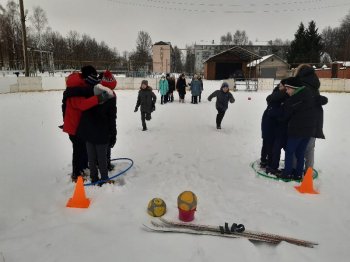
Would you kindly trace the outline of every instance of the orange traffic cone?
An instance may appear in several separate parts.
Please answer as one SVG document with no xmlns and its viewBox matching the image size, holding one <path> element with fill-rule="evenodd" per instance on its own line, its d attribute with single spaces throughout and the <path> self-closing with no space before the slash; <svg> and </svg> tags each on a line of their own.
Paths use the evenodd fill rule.
<svg viewBox="0 0 350 262">
<path fill-rule="evenodd" d="M 301 193 L 318 194 L 320 193 L 316 191 L 313 188 L 313 169 L 310 167 L 309 166 L 300 186 L 295 186 L 296 189 Z"/>
<path fill-rule="evenodd" d="M 80 176 L 79 176 L 77 181 L 74 193 L 72 198 L 70 198 L 66 205 L 66 207 L 77 208 L 88 208 L 90 204 L 90 199 L 86 198 L 85 193 L 84 185 L 83 182 L 83 178 Z"/>
</svg>

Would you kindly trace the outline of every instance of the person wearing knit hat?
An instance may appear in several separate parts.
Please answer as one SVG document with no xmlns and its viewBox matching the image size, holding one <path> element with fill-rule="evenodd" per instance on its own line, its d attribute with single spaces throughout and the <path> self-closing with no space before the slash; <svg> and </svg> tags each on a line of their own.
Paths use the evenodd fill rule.
<svg viewBox="0 0 350 262">
<path fill-rule="evenodd" d="M 108 70 L 107 70 L 102 73 L 100 73 L 99 77 L 101 80 L 100 84 L 95 85 L 94 88 L 94 94 L 97 95 L 103 95 L 108 97 L 108 103 L 116 104 L 116 95 L 114 91 L 112 91 L 116 88 L 117 82 L 112 73 Z M 111 161 L 111 149 L 114 145 L 116 140 L 116 136 L 110 138 L 110 141 L 109 146 L 107 149 L 107 158 L 108 170 L 111 171 L 115 168 Z"/>
<path fill-rule="evenodd" d="M 101 186 L 103 183 L 113 183 L 108 176 L 108 170 L 112 169 L 112 166 L 110 162 L 110 149 L 113 148 L 116 142 L 116 136 L 117 132 L 116 127 L 116 97 L 113 90 L 116 85 L 116 81 L 113 76 L 109 71 L 104 71 L 100 84 L 95 85 L 93 89 L 95 95 L 100 95 L 108 98 L 108 100 L 103 103 L 101 103 L 96 107 L 86 111 L 83 113 L 77 133 L 80 137 L 86 141 L 86 145 L 91 182 Z M 98 170 L 101 176 L 99 179 Z"/>
<path fill-rule="evenodd" d="M 167 95 L 169 88 L 167 79 L 165 78 L 165 74 L 163 73 L 160 80 L 159 81 L 159 87 L 158 92 L 160 92 L 161 96 L 161 104 L 166 104 L 168 100 L 167 97 Z"/>
<path fill-rule="evenodd" d="M 134 112 L 137 112 L 139 107 L 140 107 L 142 126 L 143 127 L 142 131 L 146 131 L 147 129 L 146 120 L 149 121 L 151 120 L 151 113 L 155 111 L 155 105 L 157 98 L 155 94 L 153 93 L 152 89 L 149 85 L 148 87 L 148 82 L 147 80 L 143 80 L 138 94 L 137 102 L 135 107 Z"/>
<path fill-rule="evenodd" d="M 229 90 L 229 86 L 227 82 L 223 82 L 220 89 L 215 91 L 208 97 L 208 101 L 212 101 L 212 98 L 216 97 L 216 108 L 218 112 L 217 116 L 216 117 L 216 125 L 217 129 L 221 129 L 221 123 L 226 111 L 228 107 L 228 103 L 234 103 L 235 100 L 233 96 Z"/>
<path fill-rule="evenodd" d="M 82 75 L 85 80 L 89 85 L 94 86 L 100 82 L 100 79 L 98 78 L 98 74 L 96 70 L 93 66 L 89 65 L 82 67 L 81 70 Z"/>
<path fill-rule="evenodd" d="M 283 172 L 279 177 L 283 179 L 293 179 L 298 180 L 302 179 L 304 168 L 304 157 L 306 148 L 311 137 L 316 133 L 315 105 L 311 90 L 307 87 L 303 86 L 303 84 L 297 77 L 290 77 L 285 80 L 286 93 L 290 96 L 284 103 L 285 114 L 281 121 L 287 121 L 288 125 L 287 134 L 288 138 L 285 153 L 285 168 Z M 296 156 L 297 162 L 295 171 L 293 174 L 293 157 Z"/>
</svg>

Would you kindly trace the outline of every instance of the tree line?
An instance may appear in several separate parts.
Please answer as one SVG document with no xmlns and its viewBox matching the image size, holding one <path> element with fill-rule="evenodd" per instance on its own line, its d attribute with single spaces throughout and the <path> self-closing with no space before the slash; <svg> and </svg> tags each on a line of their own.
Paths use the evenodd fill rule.
<svg viewBox="0 0 350 262">
<path fill-rule="evenodd" d="M 93 64 L 99 69 L 107 68 L 118 71 L 135 71 L 152 72 L 152 40 L 149 34 L 144 31 L 138 32 L 135 49 L 130 52 L 125 51 L 120 54 L 116 48 L 111 48 L 104 41 L 100 42 L 87 34 L 72 30 L 65 36 L 50 27 L 45 11 L 39 6 L 35 6 L 30 14 L 26 9 L 27 35 L 29 63 L 32 70 L 45 71 L 49 70 L 50 62 L 54 61 L 55 70 L 78 69 L 85 64 Z M 328 27 L 319 33 L 315 21 L 310 21 L 306 28 L 301 22 L 292 41 L 279 39 L 267 41 L 267 45 L 276 46 L 283 45 L 289 47 L 286 59 L 291 65 L 302 63 L 320 64 L 338 60 L 350 60 L 350 12 L 342 20 L 339 26 L 334 28 Z M 9 0 L 5 6 L 0 5 L 0 69 L 23 69 L 23 56 L 21 26 L 18 2 Z M 195 60 L 195 53 L 194 46 L 186 46 L 185 55 L 178 47 L 173 46 L 171 72 L 193 72 Z M 220 37 L 220 45 L 253 45 L 245 30 L 237 30 L 233 33 L 228 32 Z"/>
</svg>

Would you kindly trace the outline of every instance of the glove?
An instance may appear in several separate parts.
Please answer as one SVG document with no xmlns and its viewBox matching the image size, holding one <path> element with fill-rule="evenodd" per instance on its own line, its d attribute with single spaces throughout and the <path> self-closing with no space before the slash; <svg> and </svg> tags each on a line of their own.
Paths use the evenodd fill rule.
<svg viewBox="0 0 350 262">
<path fill-rule="evenodd" d="M 155 104 L 152 104 L 152 110 L 150 111 L 154 112 L 156 109 Z"/>
<path fill-rule="evenodd" d="M 137 112 L 138 111 L 138 107 L 135 107 L 134 112 Z"/>
<path fill-rule="evenodd" d="M 105 102 L 109 99 L 109 96 L 107 92 L 105 91 L 103 92 L 101 93 L 103 94 L 98 95 L 98 100 L 99 104 L 103 104 Z"/>
<path fill-rule="evenodd" d="M 208 98 L 208 101 L 211 102 L 211 99 Z"/>
</svg>

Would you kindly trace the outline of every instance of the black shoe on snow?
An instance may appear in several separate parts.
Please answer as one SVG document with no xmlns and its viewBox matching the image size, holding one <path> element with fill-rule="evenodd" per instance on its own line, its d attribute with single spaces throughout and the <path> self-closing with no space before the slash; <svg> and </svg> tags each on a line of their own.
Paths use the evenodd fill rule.
<svg viewBox="0 0 350 262">
<path fill-rule="evenodd" d="M 145 127 L 141 130 L 143 131 L 147 131 L 147 128 Z"/>
<path fill-rule="evenodd" d="M 282 173 L 275 176 L 279 177 L 277 178 L 284 180 L 289 181 L 293 179 L 293 176 L 289 174 Z"/>
<path fill-rule="evenodd" d="M 99 185 L 97 186 L 101 186 L 100 187 L 104 185 L 105 184 L 115 184 L 115 181 L 113 180 L 106 180 L 97 184 Z"/>
<path fill-rule="evenodd" d="M 271 168 L 272 167 L 266 167 L 266 173 L 269 173 L 277 176 L 281 174 L 282 172 L 280 170 Z"/>
<path fill-rule="evenodd" d="M 110 163 L 108 163 L 108 168 L 107 166 L 108 170 L 108 171 L 112 171 L 114 168 L 116 166 Z"/>
<path fill-rule="evenodd" d="M 260 164 L 260 168 L 266 168 L 267 166 L 267 162 L 261 161 Z"/>
<path fill-rule="evenodd" d="M 221 129 L 221 126 L 217 126 L 217 129 Z"/>
</svg>

